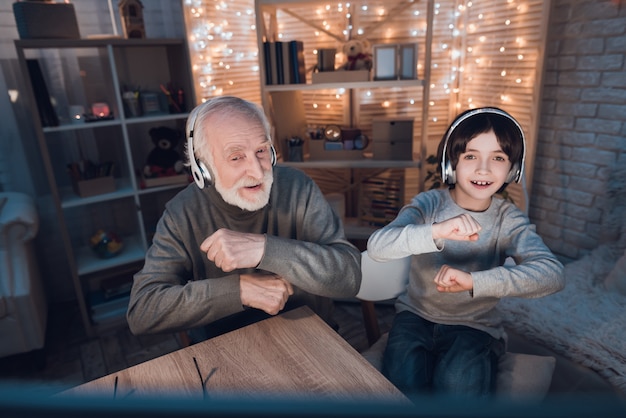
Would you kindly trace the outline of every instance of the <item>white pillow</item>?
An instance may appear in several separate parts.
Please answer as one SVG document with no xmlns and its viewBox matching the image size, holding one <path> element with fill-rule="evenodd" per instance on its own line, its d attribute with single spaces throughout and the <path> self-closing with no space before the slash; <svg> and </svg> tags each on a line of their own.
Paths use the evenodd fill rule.
<svg viewBox="0 0 626 418">
<path fill-rule="evenodd" d="M 496 393 L 500 396 L 513 400 L 540 400 L 544 398 L 549 389 L 556 363 L 556 358 L 549 356 L 541 356 L 507 352 L 500 358 L 496 386 Z M 384 333 L 376 343 L 362 353 L 363 357 L 378 370 L 382 370 L 382 359 L 388 338 L 388 333 Z"/>
<path fill-rule="evenodd" d="M 506 352 L 499 360 L 496 388 L 496 393 L 510 399 L 520 400 L 533 399 L 540 400 L 544 398 L 550 387 L 556 363 L 556 359 L 551 356 L 543 356 Z"/>
</svg>

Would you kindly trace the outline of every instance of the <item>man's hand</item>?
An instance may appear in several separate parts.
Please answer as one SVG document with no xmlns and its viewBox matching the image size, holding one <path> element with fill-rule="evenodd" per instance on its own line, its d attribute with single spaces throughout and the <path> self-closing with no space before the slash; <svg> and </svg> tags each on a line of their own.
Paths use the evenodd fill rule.
<svg viewBox="0 0 626 418">
<path fill-rule="evenodd" d="M 482 228 L 478 222 L 473 217 L 468 214 L 462 214 L 452 218 L 432 225 L 432 229 L 433 239 L 446 239 L 460 241 L 474 241 L 478 240 L 478 233 Z"/>
<path fill-rule="evenodd" d="M 434 281 L 439 292 L 458 292 L 469 291 L 473 289 L 473 279 L 470 273 L 455 269 L 447 265 L 443 265 L 435 277 Z"/>
<path fill-rule="evenodd" d="M 241 268 L 254 268 L 258 266 L 264 254 L 265 244 L 265 236 L 260 234 L 245 233 L 237 232 L 226 229 L 220 229 L 204 240 L 200 246 L 201 250 L 207 253 L 207 258 L 215 263 L 217 267 L 221 269 L 225 272 L 229 272 Z"/>
<path fill-rule="evenodd" d="M 262 310 L 271 315 L 276 315 L 284 308 L 289 296 L 293 294 L 293 288 L 291 284 L 280 277 L 270 273 L 255 273 L 253 274 L 244 274 L 240 275 L 240 296 L 243 305 Z"/>
</svg>

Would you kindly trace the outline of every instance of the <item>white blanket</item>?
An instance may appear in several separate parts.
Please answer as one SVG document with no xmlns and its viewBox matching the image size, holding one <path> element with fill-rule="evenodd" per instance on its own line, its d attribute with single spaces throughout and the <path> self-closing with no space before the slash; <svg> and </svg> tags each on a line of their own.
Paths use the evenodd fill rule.
<svg viewBox="0 0 626 418">
<path fill-rule="evenodd" d="M 560 292 L 543 298 L 535 299 L 508 298 L 500 301 L 499 308 L 505 320 L 505 326 L 525 336 L 529 339 L 550 348 L 556 352 L 573 361 L 596 371 L 620 391 L 626 394 L 626 297 L 615 292 L 607 291 L 604 286 L 604 280 L 611 270 L 619 256 L 613 248 L 601 246 L 590 254 L 565 266 L 566 287 Z"/>
</svg>

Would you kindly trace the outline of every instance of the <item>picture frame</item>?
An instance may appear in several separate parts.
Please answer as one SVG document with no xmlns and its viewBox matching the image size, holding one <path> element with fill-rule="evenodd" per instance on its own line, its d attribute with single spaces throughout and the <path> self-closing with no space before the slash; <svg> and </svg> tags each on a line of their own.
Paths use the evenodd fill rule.
<svg viewBox="0 0 626 418">
<path fill-rule="evenodd" d="M 373 63 L 374 71 L 373 80 L 393 80 L 397 79 L 397 75 L 398 49 L 396 44 L 381 44 L 373 46 Z"/>
<path fill-rule="evenodd" d="M 407 44 L 398 44 L 398 51 L 398 78 L 402 80 L 411 79 L 417 79 L 417 67 L 418 45 L 417 43 L 411 43 Z"/>
</svg>

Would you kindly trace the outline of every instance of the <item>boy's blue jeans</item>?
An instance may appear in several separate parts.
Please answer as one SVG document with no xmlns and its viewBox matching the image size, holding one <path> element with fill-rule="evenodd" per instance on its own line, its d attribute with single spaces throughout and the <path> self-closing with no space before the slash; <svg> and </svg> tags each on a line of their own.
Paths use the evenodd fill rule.
<svg viewBox="0 0 626 418">
<path fill-rule="evenodd" d="M 392 383 L 408 396 L 420 395 L 430 392 L 457 396 L 487 397 L 495 391 L 498 357 L 504 353 L 504 341 L 495 339 L 485 332 L 465 326 L 435 324 L 407 311 L 402 311 L 395 316 L 384 355 L 382 372 Z"/>
</svg>

